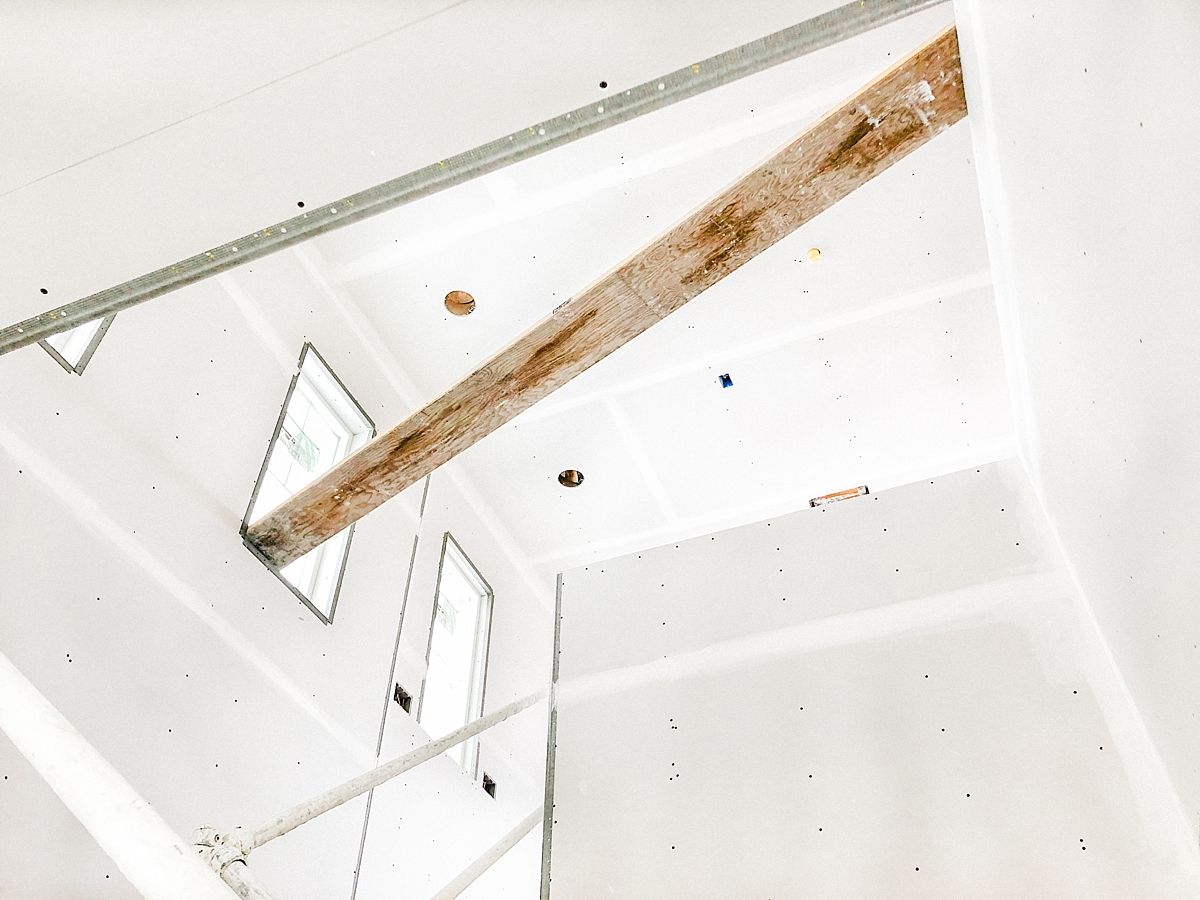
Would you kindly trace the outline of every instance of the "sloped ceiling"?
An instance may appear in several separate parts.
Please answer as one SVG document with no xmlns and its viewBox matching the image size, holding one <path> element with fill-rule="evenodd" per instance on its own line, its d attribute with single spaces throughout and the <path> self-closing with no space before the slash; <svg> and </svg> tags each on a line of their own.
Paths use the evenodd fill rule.
<svg viewBox="0 0 1200 900">
<path fill-rule="evenodd" d="M 829 9 L 834 2 L 747 3 L 733 17 L 720 5 L 441 2 L 402 6 L 371 3 L 210 6 L 202 14 L 175 5 L 7 6 L 0 31 L 13 139 L 0 145 L 0 312 L 7 323 L 133 277 L 314 205 L 345 195 Z M 451 472 L 506 550 L 531 597 L 550 598 L 555 574 L 571 565 L 803 508 L 810 496 L 860 484 L 880 489 L 1013 455 L 1015 440 L 968 128 L 959 125 L 456 461 Z M 164 535 L 175 522 L 169 500 L 135 495 L 131 487 L 158 473 L 203 507 L 197 528 L 214 552 L 240 553 L 235 532 L 260 454 L 261 422 L 277 412 L 273 379 L 285 378 L 305 337 L 342 362 L 355 394 L 384 427 L 443 389 L 519 332 L 950 21 L 944 6 L 628 124 L 121 314 L 80 384 L 34 347 L 0 361 L 0 376 L 19 394 L 3 403 L 121 519 Z M 398 577 L 395 559 L 362 569 L 385 554 L 384 528 L 407 536 L 411 509 L 376 513 L 375 557 L 357 545 L 348 576 L 381 588 Z M 211 576 L 176 543 L 165 557 L 179 571 L 254 607 L 238 576 Z M 349 675 L 319 699 L 358 729 L 376 698 L 355 694 Z M 449 317 L 441 298 L 453 289 L 469 290 L 480 304 L 470 318 Z M 122 760 L 135 782 L 155 784 L 156 761 Z M 154 463 L 114 484 L 123 452 Z M 94 456 L 85 436 L 108 429 L 123 437 Z M 566 467 L 585 471 L 584 486 L 567 492 L 554 477 Z M 72 429 L 39 407 L 48 398 L 70 413 Z M 301 666 L 307 645 L 299 638 L 288 662 Z M 102 398 L 84 393 L 101 381 L 117 392 Z M 365 617 L 352 626 L 380 643 Z M 60 382 L 45 388 L 37 364 Z"/>
</svg>

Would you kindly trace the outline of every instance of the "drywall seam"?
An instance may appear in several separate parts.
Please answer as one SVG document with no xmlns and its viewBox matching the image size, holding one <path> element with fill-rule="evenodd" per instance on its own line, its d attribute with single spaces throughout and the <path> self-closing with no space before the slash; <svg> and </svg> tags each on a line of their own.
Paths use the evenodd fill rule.
<svg viewBox="0 0 1200 900">
<path fill-rule="evenodd" d="M 868 487 L 874 492 L 1013 458 L 1018 453 L 1014 440 L 1005 438 L 1000 440 L 926 460 L 918 466 L 880 470 L 865 474 L 861 467 L 849 468 L 842 477 L 831 477 L 826 482 L 779 493 L 766 500 L 731 509 L 723 509 L 670 524 L 603 541 L 591 541 L 532 558 L 531 565 L 539 567 L 553 566 L 558 571 L 663 544 L 671 543 L 793 512 L 806 506 L 810 498 L 851 485 L 861 484 L 868 475 Z"/>
<path fill-rule="evenodd" d="M 607 396 L 604 402 L 629 455 L 633 460 L 651 496 L 668 525 L 676 525 L 679 521 L 679 517 L 666 490 L 655 473 L 653 464 L 626 413 L 613 396 Z"/>
<path fill-rule="evenodd" d="M 799 128 L 854 93 L 879 73 L 873 69 L 829 87 L 793 98 L 766 110 L 757 109 L 753 114 L 637 157 L 621 159 L 619 163 L 581 177 L 539 190 L 522 197 L 500 200 L 496 208 L 438 227 L 433 227 L 338 267 L 335 274 L 344 282 L 370 277 L 430 256 L 475 236 L 543 216 L 567 206 L 582 202 L 623 185 L 703 158 L 723 149 L 790 125 Z"/>
<path fill-rule="evenodd" d="M 1001 172 L 999 143 L 991 98 L 994 94 L 978 0 L 954 0 L 965 91 L 969 112 L 967 119 L 971 133 L 986 241 L 990 262 L 1013 417 L 1020 454 L 1034 484 L 1040 485 L 1036 419 L 1019 317 L 1020 284 L 1012 244 L 1012 218 Z"/>
<path fill-rule="evenodd" d="M 835 315 L 807 321 L 797 327 L 776 331 L 766 337 L 753 340 L 718 351 L 713 351 L 639 377 L 607 387 L 559 400 L 547 399 L 523 413 L 514 421 L 523 424 L 545 418 L 597 401 L 657 385 L 671 380 L 781 348 L 804 339 L 829 334 L 845 328 L 942 300 L 955 298 L 991 286 L 992 276 L 989 270 L 979 271 L 937 283 L 912 292 L 893 296 L 868 306 Z"/>
<path fill-rule="evenodd" d="M 254 336 L 279 366 L 282 372 L 290 377 L 297 371 L 298 354 L 290 352 L 278 334 L 271 326 L 257 301 L 235 279 L 230 273 L 221 273 L 214 278 L 230 297 L 249 326 Z"/>
<path fill-rule="evenodd" d="M 330 276 L 328 263 L 312 243 L 292 247 L 292 252 L 316 288 L 330 303 L 401 401 L 407 414 L 421 407 L 424 401 L 421 394 L 345 288 Z"/>
<path fill-rule="evenodd" d="M 257 85 L 236 95 L 222 100 L 170 122 L 48 172 L 0 193 L 0 198 L 6 197 L 47 179 L 107 155 L 196 118 L 224 107 L 344 56 L 351 54 L 372 44 L 379 42 L 464 4 L 470 0 L 457 0 L 437 9 L 310 63 Z"/>
<path fill-rule="evenodd" d="M 370 765 L 372 757 L 367 748 L 346 728 L 324 712 L 257 646 L 209 605 L 201 595 L 173 573 L 169 566 L 107 514 L 96 500 L 47 457 L 0 420 L 0 446 L 66 508 L 88 530 L 106 541 L 185 608 L 191 612 L 246 663 L 262 675 L 332 737 L 360 765 Z"/>
<path fill-rule="evenodd" d="M 547 612 L 552 613 L 554 608 L 553 599 L 548 580 L 540 577 L 529 561 L 528 556 L 519 547 L 490 505 L 483 497 L 472 480 L 463 470 L 458 460 L 453 460 L 442 467 L 447 473 L 455 486 L 507 557 L 532 594 Z"/>
<path fill-rule="evenodd" d="M 939 594 L 854 612 L 839 614 L 780 629 L 741 637 L 646 662 L 560 681 L 554 695 L 559 708 L 615 695 L 656 684 L 718 675 L 830 648 L 893 639 L 949 627 L 961 628 L 990 621 L 999 605 L 1035 601 L 1053 591 L 1061 583 L 1055 574 L 1039 574 L 1008 577 Z"/>
</svg>

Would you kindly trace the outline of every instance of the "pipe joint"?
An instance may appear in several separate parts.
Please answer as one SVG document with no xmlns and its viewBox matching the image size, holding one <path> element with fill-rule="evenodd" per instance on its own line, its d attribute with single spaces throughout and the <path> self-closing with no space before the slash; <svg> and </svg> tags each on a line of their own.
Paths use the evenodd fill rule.
<svg viewBox="0 0 1200 900">
<path fill-rule="evenodd" d="M 236 862 L 246 863 L 246 859 L 253 846 L 250 835 L 239 827 L 230 832 L 222 832 L 213 826 L 206 826 L 196 828 L 192 835 L 192 844 L 198 852 L 200 856 L 217 874 L 222 875 L 227 867 Z"/>
</svg>

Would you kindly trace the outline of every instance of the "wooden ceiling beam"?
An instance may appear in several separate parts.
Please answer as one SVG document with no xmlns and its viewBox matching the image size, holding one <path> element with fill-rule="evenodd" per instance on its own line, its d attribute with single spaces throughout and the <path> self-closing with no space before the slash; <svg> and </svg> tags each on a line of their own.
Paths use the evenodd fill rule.
<svg viewBox="0 0 1200 900">
<path fill-rule="evenodd" d="M 443 394 L 368 444 L 249 527 L 244 536 L 268 562 L 281 567 L 299 558 L 538 402 L 967 115 L 956 33 L 952 25 L 811 126 L 787 145 L 631 257 L 563 304 Z"/>
</svg>

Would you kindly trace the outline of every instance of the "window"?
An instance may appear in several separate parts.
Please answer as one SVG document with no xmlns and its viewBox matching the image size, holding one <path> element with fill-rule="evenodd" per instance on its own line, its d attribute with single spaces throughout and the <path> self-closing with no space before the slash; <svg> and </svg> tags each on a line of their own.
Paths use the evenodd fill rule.
<svg viewBox="0 0 1200 900">
<path fill-rule="evenodd" d="M 493 592 L 451 535 L 445 533 L 436 592 L 436 599 L 427 654 L 427 668 L 418 720 L 431 737 L 440 737 L 476 719 L 482 714 Z M 478 753 L 477 739 L 472 739 L 448 750 L 447 754 L 474 777 Z"/>
<path fill-rule="evenodd" d="M 39 342 L 44 349 L 67 371 L 81 375 L 108 329 L 115 318 L 114 314 L 78 326 L 72 329 L 51 336 Z"/>
<path fill-rule="evenodd" d="M 376 433 L 372 422 L 310 344 L 306 343 L 287 395 L 242 526 L 243 537 L 249 525 L 279 505 L 371 439 Z M 295 594 L 327 624 L 332 622 L 353 529 L 352 525 L 296 561 L 280 569 L 267 565 Z"/>
</svg>

